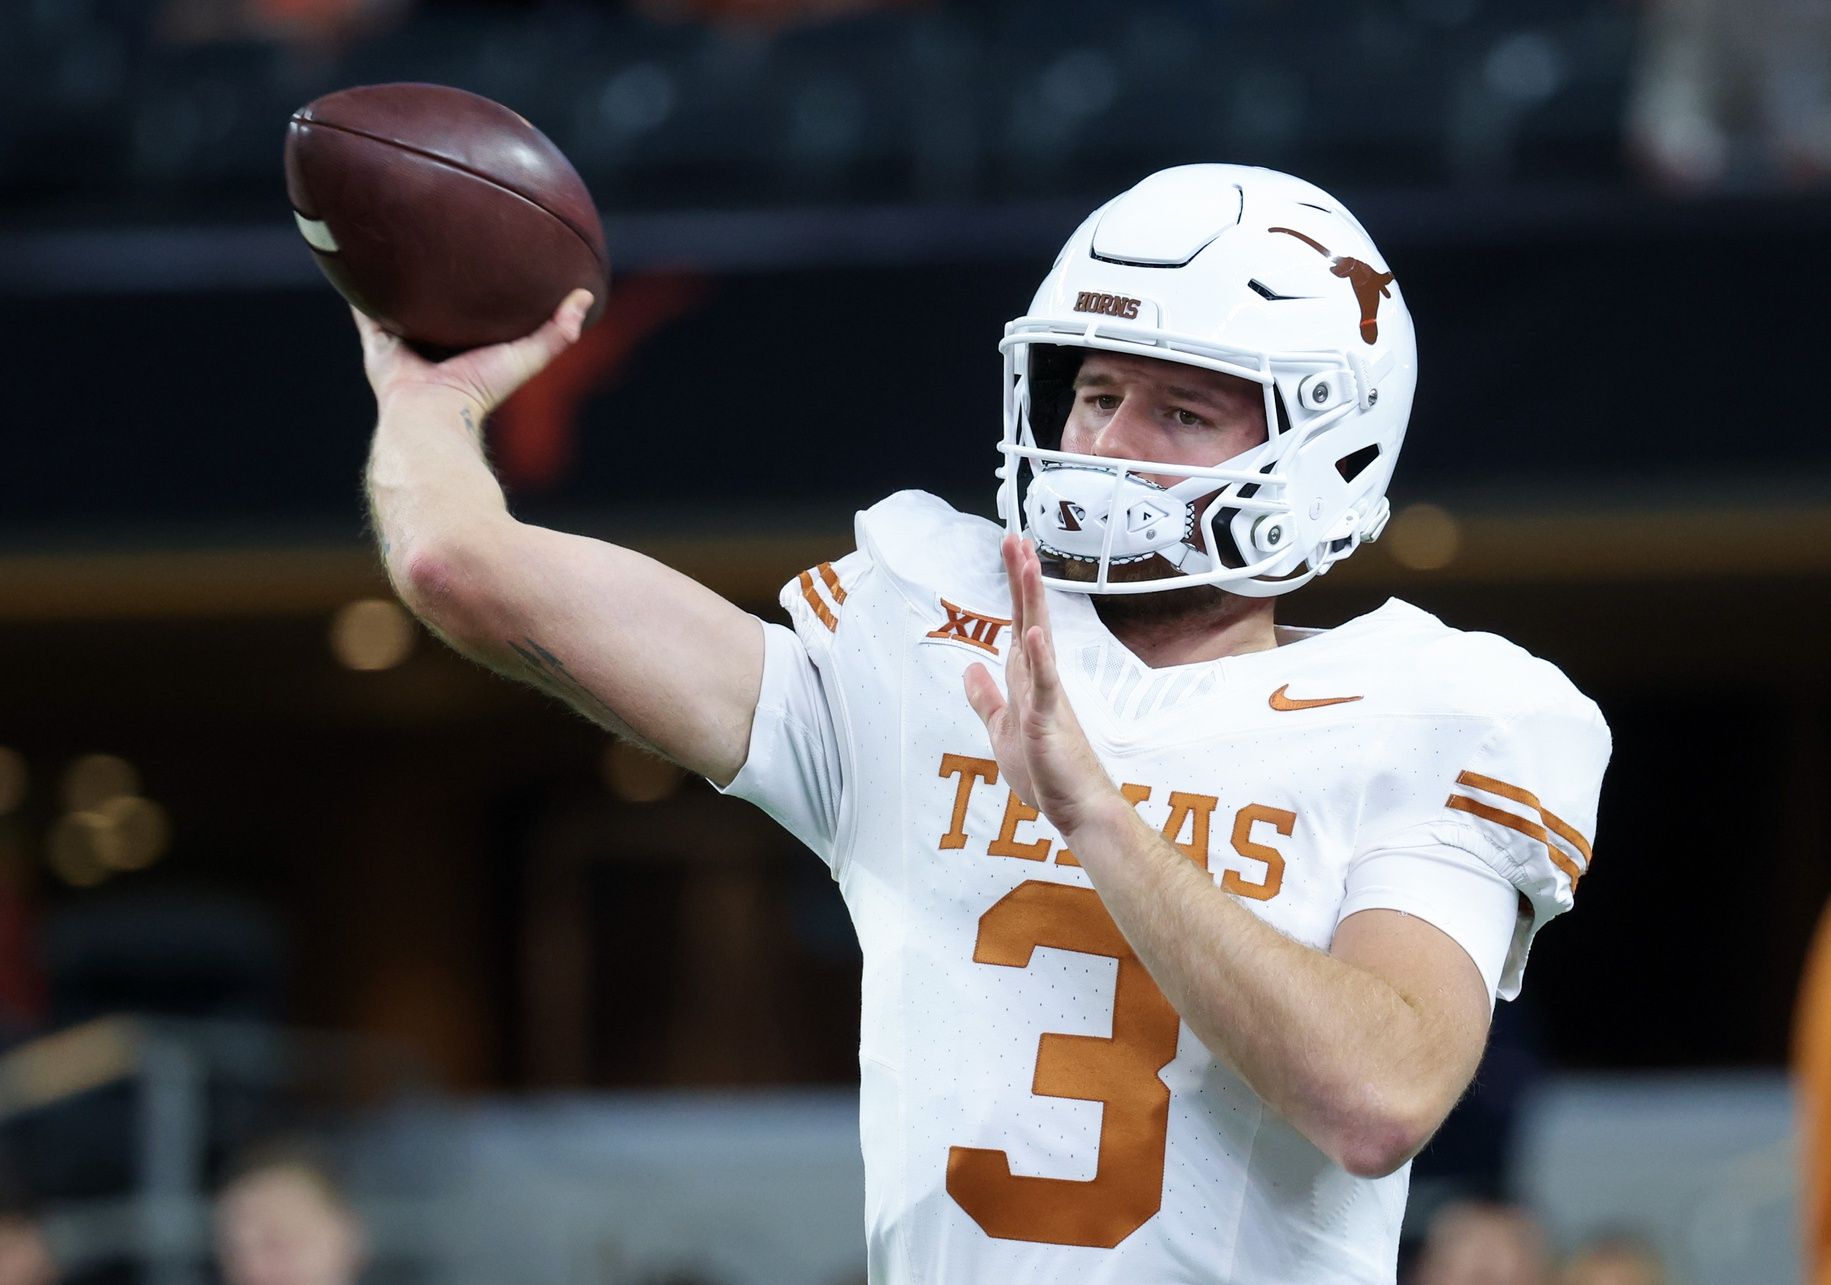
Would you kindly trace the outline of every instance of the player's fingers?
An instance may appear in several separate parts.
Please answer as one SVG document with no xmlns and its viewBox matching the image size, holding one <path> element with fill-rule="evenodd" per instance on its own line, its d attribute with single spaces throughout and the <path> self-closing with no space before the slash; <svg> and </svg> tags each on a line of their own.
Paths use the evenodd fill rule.
<svg viewBox="0 0 1831 1285">
<path fill-rule="evenodd" d="M 1024 650 L 1029 672 L 1029 683 L 1034 703 L 1040 712 L 1053 712 L 1061 698 L 1061 685 L 1053 651 L 1052 641 L 1045 627 L 1034 625 L 1024 637 Z"/>
<path fill-rule="evenodd" d="M 365 355 L 374 355 L 384 351 L 393 337 L 389 335 L 371 318 L 352 305 L 350 311 L 355 323 Z"/>
<path fill-rule="evenodd" d="M 1045 590 L 1042 584 L 1040 560 L 1033 541 L 1026 539 L 1021 542 L 1023 596 L 1025 607 L 1025 619 L 1027 624 L 1041 627 L 1047 635 L 1050 629 Z"/>
<path fill-rule="evenodd" d="M 1001 555 L 1008 578 L 1013 616 L 1011 623 L 1014 636 L 1021 638 L 1025 627 L 1022 586 L 1021 538 L 1013 533 L 1006 533 L 1001 542 Z"/>
<path fill-rule="evenodd" d="M 542 346 L 554 354 L 575 342 L 582 330 L 583 322 L 591 304 L 592 296 L 587 290 L 579 289 L 571 292 L 563 299 L 549 319 L 528 339 L 540 341 Z"/>
<path fill-rule="evenodd" d="M 585 319 L 593 303 L 593 295 L 582 287 L 569 293 L 556 310 L 553 320 L 558 324 L 568 343 L 576 342 L 582 330 Z"/>
<path fill-rule="evenodd" d="M 530 367 L 523 376 L 524 380 L 543 368 L 578 339 L 592 299 L 589 292 L 581 289 L 569 293 L 546 323 L 530 335 L 512 345 L 520 359 Z"/>
<path fill-rule="evenodd" d="M 576 340 L 592 298 L 588 291 L 578 290 L 569 293 L 546 322 L 525 337 L 451 358 L 445 364 L 451 376 L 464 380 L 487 412 L 493 410 L 544 369 Z"/>
<path fill-rule="evenodd" d="M 351 312 L 359 334 L 365 371 L 378 398 L 385 397 L 390 389 L 405 381 L 423 380 L 430 365 L 406 347 L 399 337 L 387 331 L 373 318 L 352 307 Z"/>
<path fill-rule="evenodd" d="M 1005 700 L 996 682 L 983 664 L 976 662 L 968 666 L 964 674 L 965 694 L 970 705 L 990 732 L 993 728 L 994 721 L 1005 706 Z"/>
</svg>

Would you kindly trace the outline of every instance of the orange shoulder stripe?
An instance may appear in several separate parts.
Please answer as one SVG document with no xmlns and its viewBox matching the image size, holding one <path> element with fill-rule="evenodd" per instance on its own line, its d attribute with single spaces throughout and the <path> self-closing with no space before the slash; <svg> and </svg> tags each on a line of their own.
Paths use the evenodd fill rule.
<svg viewBox="0 0 1831 1285">
<path fill-rule="evenodd" d="M 830 563 L 824 562 L 818 565 L 817 570 L 832 596 L 835 606 L 843 605 L 846 600 L 847 595 L 836 572 Z"/>
<path fill-rule="evenodd" d="M 832 595 L 835 605 L 843 604 L 846 594 L 836 573 L 829 563 L 822 563 L 817 568 L 799 573 L 798 582 L 803 596 L 821 623 L 831 632 L 836 631 L 838 622 L 835 614 L 822 597 L 814 582 L 813 573 L 817 570 Z"/>
<path fill-rule="evenodd" d="M 1456 784 L 1523 804 L 1538 814 L 1539 823 L 1459 794 L 1452 794 L 1447 801 L 1447 807 L 1466 812 L 1525 835 L 1544 845 L 1550 858 L 1569 878 L 1574 892 L 1581 874 L 1587 873 L 1593 858 L 1593 846 L 1576 828 L 1547 810 L 1532 792 L 1492 777 L 1465 770 L 1457 778 Z M 1552 841 L 1553 834 L 1570 844 L 1583 859 L 1581 868 Z"/>
</svg>

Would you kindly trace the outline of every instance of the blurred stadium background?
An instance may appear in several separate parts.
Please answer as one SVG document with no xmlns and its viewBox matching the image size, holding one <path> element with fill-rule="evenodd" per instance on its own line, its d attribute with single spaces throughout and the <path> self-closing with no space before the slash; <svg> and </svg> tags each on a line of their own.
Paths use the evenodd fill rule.
<svg viewBox="0 0 1831 1285">
<path fill-rule="evenodd" d="M 1608 712 L 1618 746 L 1580 909 L 1541 937 L 1523 1000 L 1502 1007 L 1478 1089 L 1416 1166 L 1409 1235 L 1457 1196 L 1492 1195 L 1525 1209 L 1559 1253 L 1609 1228 L 1650 1239 L 1676 1283 L 1786 1281 L 1801 1274 L 1802 1157 L 1787 1066 L 1801 966 L 1831 883 L 1831 451 L 1824 369 L 1831 338 L 1831 6 L 1710 0 L 1293 0 L 1023 0 L 874 4 L 864 0 L 5 0 L 0 5 L 0 323 L 11 402 L 0 473 L 0 1191 L 9 1219 L 43 1232 L 67 1281 L 199 1285 L 214 1275 L 209 1197 L 231 1156 L 271 1134 L 310 1134 L 335 1152 L 375 1246 L 368 1282 L 842 1282 L 863 1280 L 855 1101 L 858 954 L 825 871 L 757 814 L 449 655 L 394 608 L 364 536 L 359 477 L 372 411 L 347 316 L 293 231 L 278 166 L 288 112 L 349 83 L 431 79 L 500 98 L 549 132 L 602 203 L 618 279 L 606 323 L 496 421 L 493 454 L 522 516 L 636 544 L 765 614 L 782 580 L 849 547 L 849 512 L 906 485 L 990 511 L 1001 331 L 1084 211 L 1158 166 L 1217 158 L 1287 167 L 1339 193 L 1379 239 L 1417 315 L 1424 372 L 1388 538 L 1288 603 L 1286 619 L 1330 624 L 1399 593 L 1463 627 L 1496 629 L 1560 663 Z"/>
</svg>

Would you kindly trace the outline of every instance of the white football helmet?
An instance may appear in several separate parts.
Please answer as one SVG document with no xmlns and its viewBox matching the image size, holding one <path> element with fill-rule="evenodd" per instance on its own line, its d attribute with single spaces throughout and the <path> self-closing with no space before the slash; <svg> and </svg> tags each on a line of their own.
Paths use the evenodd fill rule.
<svg viewBox="0 0 1831 1285">
<path fill-rule="evenodd" d="M 1307 582 L 1380 533 L 1390 512 L 1385 493 L 1407 426 L 1416 380 L 1415 331 L 1397 284 L 1362 226 L 1338 201 L 1306 181 L 1262 168 L 1207 163 L 1162 170 L 1100 208 L 1072 235 L 1024 316 L 1008 324 L 1002 344 L 1006 373 L 999 512 L 1009 529 L 1035 539 L 1049 587 L 1087 593 L 1142 593 L 1211 583 L 1252 598 L 1279 595 Z M 1073 397 L 1072 381 L 1086 349 L 1157 358 L 1235 375 L 1263 386 L 1268 441 L 1208 468 L 1068 453 L 1058 450 Z M 1166 488 L 1145 474 L 1183 478 Z"/>
</svg>

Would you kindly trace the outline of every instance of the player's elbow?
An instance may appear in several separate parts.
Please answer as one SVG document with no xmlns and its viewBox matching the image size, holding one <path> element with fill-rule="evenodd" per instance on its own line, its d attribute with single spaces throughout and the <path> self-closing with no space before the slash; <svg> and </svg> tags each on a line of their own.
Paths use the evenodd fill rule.
<svg viewBox="0 0 1831 1285">
<path fill-rule="evenodd" d="M 1430 1136 L 1430 1130 L 1416 1130 L 1401 1123 L 1379 1122 L 1365 1126 L 1341 1141 L 1336 1158 L 1343 1168 L 1355 1177 L 1373 1179 L 1385 1177 L 1397 1171 L 1419 1151 Z"/>
<path fill-rule="evenodd" d="M 496 569 L 486 550 L 469 541 L 448 540 L 415 547 L 392 572 L 401 599 L 413 614 L 445 638 L 461 644 L 489 632 L 489 623 L 496 615 Z"/>
<path fill-rule="evenodd" d="M 389 570 L 404 604 L 417 616 L 432 623 L 453 610 L 462 600 L 459 590 L 463 580 L 459 558 L 449 547 L 420 545 Z"/>
<path fill-rule="evenodd" d="M 1332 1146 L 1325 1148 L 1344 1169 L 1359 1178 L 1381 1178 L 1396 1172 L 1424 1147 L 1441 1122 L 1443 1113 L 1424 1101 L 1407 1101 L 1399 1094 L 1368 1103 L 1342 1123 Z"/>
</svg>

